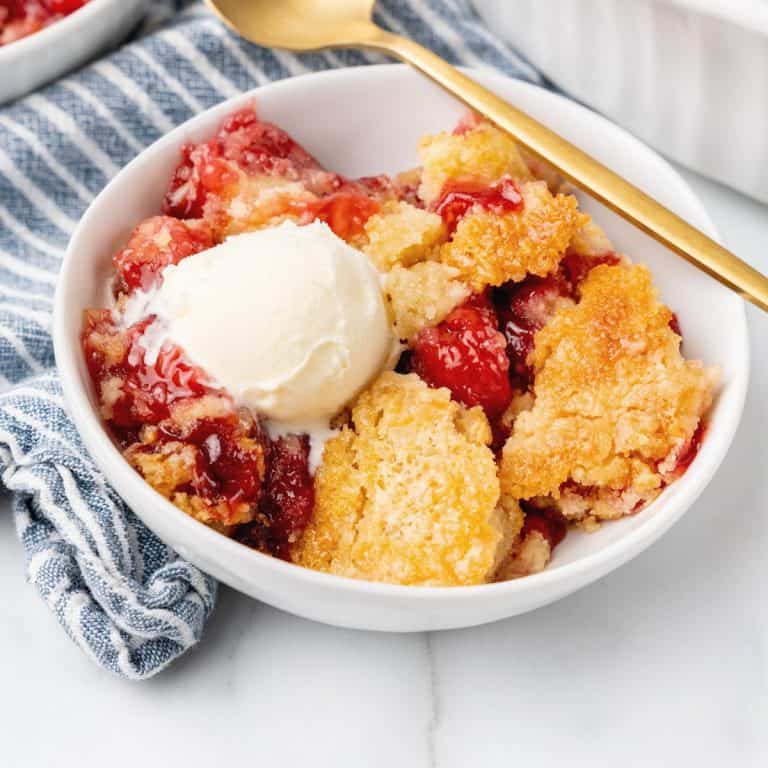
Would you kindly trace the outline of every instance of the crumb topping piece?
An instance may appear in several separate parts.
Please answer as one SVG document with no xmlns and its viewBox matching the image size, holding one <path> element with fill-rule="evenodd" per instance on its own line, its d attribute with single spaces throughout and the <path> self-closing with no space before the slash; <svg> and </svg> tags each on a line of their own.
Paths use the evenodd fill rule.
<svg viewBox="0 0 768 768">
<path fill-rule="evenodd" d="M 589 216 L 582 227 L 575 233 L 570 246 L 573 251 L 584 256 L 596 257 L 605 254 L 614 252 L 614 246 L 603 229 Z"/>
<path fill-rule="evenodd" d="M 542 571 L 550 561 L 552 553 L 552 547 L 547 539 L 537 531 L 533 531 L 518 538 L 514 543 L 507 556 L 500 565 L 495 575 L 495 581 L 504 581 L 528 576 Z"/>
<path fill-rule="evenodd" d="M 416 376 L 386 372 L 358 400 L 352 411 L 352 425 L 326 444 L 323 461 L 316 478 L 315 516 L 292 553 L 293 560 L 301 565 L 345 576 L 404 584 L 462 585 L 483 583 L 491 576 L 502 534 L 497 504 L 500 490 L 493 455 L 487 446 L 491 439 L 489 424 L 480 408 L 467 409 L 452 401 L 447 389 L 431 389 Z"/>
<path fill-rule="evenodd" d="M 439 324 L 457 306 L 465 301 L 471 293 L 469 286 L 460 280 L 458 270 L 442 263 L 433 261 L 425 261 L 408 268 L 395 266 L 384 276 L 383 283 L 385 293 L 392 311 L 394 324 L 399 338 L 411 342 L 422 329 Z"/>
<path fill-rule="evenodd" d="M 535 374 L 533 407 L 517 416 L 512 434 L 502 451 L 501 480 L 503 491 L 523 500 L 539 496 L 560 497 L 563 484 L 569 482 L 583 488 L 628 489 L 646 500 L 663 484 L 657 465 L 690 441 L 711 399 L 716 373 L 696 361 L 685 361 L 679 352 L 680 338 L 670 327 L 671 311 L 660 303 L 648 269 L 644 266 L 600 265 L 593 268 L 581 286 L 580 303 L 559 309 L 551 321 L 537 333 L 531 359 Z"/>
<path fill-rule="evenodd" d="M 418 195 L 429 206 L 439 198 L 446 183 L 454 180 L 470 178 L 481 183 L 491 183 L 506 175 L 524 182 L 532 177 L 514 140 L 506 133 L 486 122 L 481 122 L 460 133 L 440 133 L 423 137 L 419 143 L 418 150 L 423 169 Z"/>
<path fill-rule="evenodd" d="M 445 240 L 446 234 L 442 219 L 439 215 L 414 206 L 404 201 L 391 201 L 384 204 L 381 211 L 370 218 L 364 227 L 368 240 L 363 249 L 380 272 L 385 272 L 397 266 L 409 267 L 430 257 L 438 245 Z"/>
<path fill-rule="evenodd" d="M 460 220 L 452 239 L 441 248 L 441 261 L 458 269 L 462 277 L 477 292 L 489 285 L 498 286 L 510 281 L 519 282 L 529 275 L 544 276 L 555 271 L 574 235 L 588 221 L 588 217 L 578 211 L 576 198 L 566 195 L 552 195 L 544 182 L 531 182 L 521 186 L 524 203 L 523 211 L 500 215 L 484 210 L 469 213 Z"/>
</svg>

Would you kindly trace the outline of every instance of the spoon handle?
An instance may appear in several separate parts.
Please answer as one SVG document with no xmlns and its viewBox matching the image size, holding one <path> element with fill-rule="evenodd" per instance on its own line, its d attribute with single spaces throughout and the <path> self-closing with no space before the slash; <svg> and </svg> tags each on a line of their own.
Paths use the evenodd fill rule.
<svg viewBox="0 0 768 768">
<path fill-rule="evenodd" d="M 555 167 L 568 179 L 661 243 L 763 310 L 768 312 L 768 279 L 756 270 L 618 175 L 528 115 L 512 106 L 426 48 L 408 39 L 372 25 L 362 42 L 365 47 L 392 55 L 415 67 L 451 94 L 510 134 L 530 151 Z"/>
</svg>

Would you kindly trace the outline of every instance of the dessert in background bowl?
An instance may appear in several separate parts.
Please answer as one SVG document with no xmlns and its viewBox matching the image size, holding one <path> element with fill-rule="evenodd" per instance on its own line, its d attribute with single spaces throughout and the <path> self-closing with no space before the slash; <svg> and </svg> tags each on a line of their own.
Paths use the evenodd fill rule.
<svg viewBox="0 0 768 768">
<path fill-rule="evenodd" d="M 23 95 L 89 60 L 97 54 L 115 45 L 131 33 L 143 13 L 147 0 L 0 0 L 0 72 L 13 74 L 0 79 L 0 104 Z"/>
<path fill-rule="evenodd" d="M 83 402 L 87 381 L 125 459 L 118 473 L 110 445 L 107 475 L 160 534 L 197 562 L 238 587 L 301 614 L 353 626 L 408 630 L 461 625 L 517 613 L 575 589 L 621 561 L 671 524 L 722 454 L 724 428 L 733 429 L 743 394 L 743 357 L 731 358 L 691 309 L 699 276 L 678 260 L 670 267 L 643 238 L 643 252 L 617 246 L 550 173 L 521 153 L 508 137 L 480 120 L 460 116 L 398 67 L 306 77 L 318 85 L 335 80 L 349 91 L 320 90 L 303 105 L 302 116 L 340 100 L 351 113 L 332 130 L 326 119 L 305 131 L 287 95 L 308 94 L 299 81 L 272 86 L 213 113 L 148 151 L 143 167 L 145 195 L 121 213 L 120 231 L 88 216 L 81 226 L 110 251 L 96 256 L 97 243 L 74 238 L 69 260 L 84 246 L 95 269 L 79 301 L 111 282 L 111 305 L 85 312 L 74 415 L 91 449 L 107 437 L 91 404 Z M 375 118 L 349 108 L 366 75 L 376 80 L 390 104 L 429 98 L 435 113 L 398 134 L 419 149 L 386 151 Z M 536 89 L 485 76 L 529 109 L 620 136 L 671 189 L 685 189 L 663 162 L 610 126 Z M 680 323 L 659 297 L 647 266 L 631 262 L 624 249 L 667 277 L 682 267 L 687 283 L 672 293 Z M 67 340 L 56 343 L 71 406 L 73 309 L 58 295 L 57 312 L 67 311 Z M 728 299 L 706 283 L 728 317 Z M 631 241 L 606 212 L 606 227 Z M 109 187 L 92 211 L 107 211 Z M 743 341 L 738 314 L 729 327 Z M 686 357 L 680 354 L 680 326 L 686 335 Z M 140 178 L 128 167 L 123 185 Z M 360 174 L 403 169 L 386 177 Z M 177 508 L 153 494 L 141 477 Z"/>
<path fill-rule="evenodd" d="M 6 45 L 33 34 L 50 25 L 59 21 L 83 7 L 90 0 L 0 0 L 0 45 Z"/>
</svg>

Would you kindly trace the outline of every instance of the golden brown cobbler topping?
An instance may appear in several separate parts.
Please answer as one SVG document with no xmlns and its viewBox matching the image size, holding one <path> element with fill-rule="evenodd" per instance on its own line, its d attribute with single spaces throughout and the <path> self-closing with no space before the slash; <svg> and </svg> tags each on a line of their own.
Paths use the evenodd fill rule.
<svg viewBox="0 0 768 768">
<path fill-rule="evenodd" d="M 570 244 L 571 249 L 580 254 L 587 256 L 597 256 L 614 251 L 613 245 L 604 230 L 590 218 L 587 219 L 582 228 L 576 231 Z"/>
<path fill-rule="evenodd" d="M 419 196 L 429 205 L 437 200 L 447 182 L 468 177 L 482 183 L 491 183 L 507 175 L 522 182 L 531 178 L 530 172 L 522 157 L 516 144 L 508 134 L 487 123 L 481 123 L 465 133 L 440 133 L 423 137 L 417 147 L 422 165 L 422 172 Z"/>
<path fill-rule="evenodd" d="M 409 267 L 430 257 L 438 245 L 445 240 L 446 234 L 442 219 L 436 214 L 416 207 L 404 201 L 394 202 L 390 201 L 384 204 L 381 211 L 369 218 L 365 226 L 367 242 L 363 249 L 380 272 L 385 272 L 396 266 Z"/>
<path fill-rule="evenodd" d="M 407 268 L 396 266 L 384 276 L 383 283 L 385 294 L 391 308 L 394 324 L 399 338 L 411 341 L 425 327 L 437 325 L 458 305 L 469 297 L 472 289 L 459 279 L 459 272 L 454 268 L 439 262 L 426 261 Z"/>
<path fill-rule="evenodd" d="M 503 491 L 523 500 L 540 495 L 559 497 L 561 486 L 568 481 L 587 487 L 629 489 L 645 498 L 661 485 L 656 464 L 689 440 L 709 404 L 715 373 L 698 362 L 684 360 L 679 352 L 680 337 L 670 329 L 671 311 L 660 303 L 648 269 L 643 266 L 600 266 L 595 267 L 582 285 L 580 303 L 560 310 L 537 335 L 532 360 L 535 376 L 533 408 L 516 416 L 514 431 L 504 447 L 500 474 Z"/>
<path fill-rule="evenodd" d="M 512 212 L 501 215 L 488 211 L 470 213 L 461 219 L 451 240 L 441 248 L 441 261 L 458 269 L 463 279 L 477 292 L 489 285 L 498 286 L 508 281 L 520 282 L 528 275 L 544 276 L 556 270 L 561 259 L 576 232 L 584 226 L 588 218 L 579 212 L 575 198 L 563 195 L 552 196 L 544 182 L 533 182 L 521 186 L 525 206 L 521 212 Z"/>
<path fill-rule="evenodd" d="M 491 437 L 488 423 L 480 408 L 466 409 L 451 400 L 447 389 L 431 389 L 416 376 L 386 372 L 361 396 L 352 410 L 353 429 L 348 427 L 328 442 L 316 478 L 316 499 L 314 517 L 291 556 L 301 565 L 341 575 L 404 584 L 475 584 L 485 582 L 495 566 L 505 512 L 497 509 L 499 487 L 493 455 L 487 446 Z"/>
</svg>

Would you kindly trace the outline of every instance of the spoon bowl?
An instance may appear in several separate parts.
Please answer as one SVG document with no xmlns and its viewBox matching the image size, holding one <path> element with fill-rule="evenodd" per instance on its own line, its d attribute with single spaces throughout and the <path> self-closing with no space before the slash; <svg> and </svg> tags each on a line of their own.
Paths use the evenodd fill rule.
<svg viewBox="0 0 768 768">
<path fill-rule="evenodd" d="M 246 38 L 268 47 L 284 48 L 296 51 L 308 51 L 331 47 L 344 47 L 356 45 L 376 28 L 371 19 L 375 0 L 271 0 L 206 0 L 207 4 L 230 26 Z"/>
</svg>

